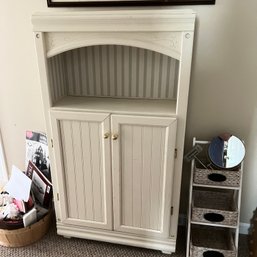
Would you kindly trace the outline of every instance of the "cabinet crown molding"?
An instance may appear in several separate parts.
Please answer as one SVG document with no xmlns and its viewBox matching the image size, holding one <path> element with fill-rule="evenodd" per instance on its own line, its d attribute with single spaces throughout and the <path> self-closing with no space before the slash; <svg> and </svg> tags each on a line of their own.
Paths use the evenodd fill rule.
<svg viewBox="0 0 257 257">
<path fill-rule="evenodd" d="M 39 32 L 52 32 L 89 31 L 106 31 L 104 32 L 113 31 L 180 31 L 194 31 L 195 14 L 192 10 L 186 9 L 182 10 L 158 9 L 152 10 L 130 10 L 100 11 L 83 11 L 57 12 L 35 13 L 32 17 L 33 30 Z"/>
</svg>

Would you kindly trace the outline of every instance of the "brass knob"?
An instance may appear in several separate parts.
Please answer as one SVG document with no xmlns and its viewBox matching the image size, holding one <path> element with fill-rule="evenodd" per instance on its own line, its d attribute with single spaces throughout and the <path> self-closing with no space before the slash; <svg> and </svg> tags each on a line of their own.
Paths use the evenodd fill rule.
<svg viewBox="0 0 257 257">
<path fill-rule="evenodd" d="M 104 134 L 104 139 L 108 139 L 110 134 L 108 132 Z"/>
<path fill-rule="evenodd" d="M 118 138 L 118 134 L 113 134 L 112 137 L 113 140 L 117 140 Z"/>
</svg>

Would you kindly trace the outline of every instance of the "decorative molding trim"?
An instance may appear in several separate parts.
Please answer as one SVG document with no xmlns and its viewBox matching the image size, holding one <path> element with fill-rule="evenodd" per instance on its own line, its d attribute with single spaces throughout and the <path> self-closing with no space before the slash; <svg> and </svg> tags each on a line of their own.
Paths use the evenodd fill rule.
<svg viewBox="0 0 257 257">
<path fill-rule="evenodd" d="M 33 30 L 39 32 L 77 32 L 81 31 L 94 32 L 100 31 L 103 32 L 116 32 L 121 31 L 125 32 L 132 31 L 183 31 L 194 31 L 195 13 L 191 10 L 176 10 L 158 9 L 156 10 L 126 10 L 104 11 L 67 12 L 41 13 L 35 13 L 32 17 Z"/>
<path fill-rule="evenodd" d="M 114 231 L 103 230 L 99 230 L 86 227 L 77 227 L 61 224 L 63 223 L 57 223 L 57 233 L 66 237 L 75 237 L 106 242 L 126 245 L 151 249 L 169 252 L 175 252 L 176 246 L 176 241 L 173 237 L 168 239 L 162 238 L 161 240 L 157 238 L 144 237 L 135 235 L 122 233 Z"/>
<path fill-rule="evenodd" d="M 51 32 L 46 34 L 46 38 L 47 58 L 51 57 L 68 50 L 80 48 L 85 46 L 100 45 L 109 45 L 116 44 L 114 45 L 132 46 L 159 52 L 179 60 L 181 55 L 181 49 L 180 47 L 182 38 L 181 32 L 115 32 L 102 33 L 86 32 L 81 32 L 77 33 L 71 32 L 63 32 L 53 33 Z"/>
</svg>

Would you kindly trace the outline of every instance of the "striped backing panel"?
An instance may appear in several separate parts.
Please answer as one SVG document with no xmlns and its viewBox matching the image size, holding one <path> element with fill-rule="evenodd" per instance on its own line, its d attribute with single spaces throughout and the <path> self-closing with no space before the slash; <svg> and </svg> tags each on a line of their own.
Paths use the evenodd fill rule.
<svg viewBox="0 0 257 257">
<path fill-rule="evenodd" d="M 64 55 L 58 55 L 53 58 L 48 59 L 48 64 L 49 70 L 48 68 L 49 76 L 49 82 L 52 99 L 53 102 L 67 95 L 67 91 L 66 87 L 67 81 L 66 83 L 65 68 L 63 59 Z"/>
<path fill-rule="evenodd" d="M 49 59 L 50 72 L 50 80 L 54 101 L 65 95 L 74 96 L 94 96 L 136 98 L 159 99 L 176 99 L 177 92 L 178 68 L 178 61 L 165 55 L 148 50 L 134 47 L 110 45 L 104 45 L 102 46 L 92 46 L 72 50 L 53 57 Z"/>
</svg>

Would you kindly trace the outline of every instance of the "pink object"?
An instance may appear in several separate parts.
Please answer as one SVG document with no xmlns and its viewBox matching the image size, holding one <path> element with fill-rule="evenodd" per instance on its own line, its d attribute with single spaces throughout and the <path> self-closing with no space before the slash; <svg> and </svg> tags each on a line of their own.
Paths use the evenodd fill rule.
<svg viewBox="0 0 257 257">
<path fill-rule="evenodd" d="M 13 199 L 13 202 L 17 207 L 19 211 L 25 213 L 26 212 L 25 208 L 25 204 L 24 204 L 23 200 L 21 200 Z"/>
<path fill-rule="evenodd" d="M 26 131 L 26 138 L 32 138 L 33 136 L 33 132 L 31 131 Z"/>
</svg>

